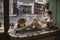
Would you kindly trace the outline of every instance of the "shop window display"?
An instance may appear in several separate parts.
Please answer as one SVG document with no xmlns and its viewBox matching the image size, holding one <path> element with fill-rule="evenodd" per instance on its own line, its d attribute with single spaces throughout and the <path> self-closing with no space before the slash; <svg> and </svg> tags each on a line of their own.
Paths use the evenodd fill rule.
<svg viewBox="0 0 60 40">
<path fill-rule="evenodd" d="M 34 36 L 42 34 L 49 33 L 52 31 L 54 32 L 54 30 L 52 30 L 52 26 L 55 27 L 54 24 L 52 17 L 51 19 L 51 14 L 50 13 L 52 12 L 46 11 L 44 9 L 44 4 L 42 8 L 41 5 L 39 7 L 39 3 L 38 5 L 34 5 L 34 14 L 30 14 L 32 10 L 30 9 L 32 9 L 31 6 L 21 5 L 17 6 L 17 4 L 15 9 L 13 9 L 13 11 L 16 10 L 15 11 L 17 15 L 15 16 L 16 15 L 10 16 L 10 27 L 8 31 L 8 32 L 11 37 L 14 37 L 18 39 L 18 38 L 22 38 L 30 36 L 28 37 L 33 36 Z M 13 13 L 14 15 L 14 12 Z M 54 28 L 53 27 L 53 29 L 54 29 Z"/>
<path fill-rule="evenodd" d="M 35 12 L 37 10 L 38 13 L 35 13 L 35 14 L 28 14 L 31 13 L 31 6 L 21 5 L 20 6 L 17 6 L 17 2 L 15 4 L 13 4 L 13 6 L 16 6 L 15 9 L 13 9 L 13 11 L 15 10 L 15 12 L 13 12 L 13 14 L 16 12 L 16 14 L 19 14 L 17 16 L 10 16 L 10 29 L 12 29 L 12 30 L 10 30 L 8 32 L 11 32 L 12 33 L 13 32 L 14 35 L 16 33 L 16 31 L 24 31 L 27 30 L 27 29 L 30 30 L 30 29 L 37 29 L 37 30 L 47 30 L 48 28 L 47 24 L 49 22 L 50 19 L 49 19 L 49 17 L 46 11 L 46 13 L 43 13 L 42 15 L 41 14 L 44 11 L 43 8 L 41 7 L 41 5 L 39 6 L 39 4 L 38 5 L 37 4 L 35 5 Z M 46 16 L 45 14 L 47 14 Z M 21 15 L 19 16 L 19 15 Z M 37 9 L 36 8 L 37 8 Z M 42 9 L 41 9 L 42 8 Z M 38 11 L 39 11 L 39 12 Z M 40 14 L 40 15 L 39 15 Z M 41 16 L 40 15 L 41 15 Z M 49 20 L 48 20 L 49 19 Z M 13 32 L 14 31 L 14 32 Z"/>
<path fill-rule="evenodd" d="M 43 17 L 41 17 L 38 15 L 33 15 L 29 16 L 31 15 L 27 16 L 29 15 L 21 16 L 20 16 L 18 20 L 16 22 L 13 28 L 12 27 L 11 25 L 9 32 L 8 30 L 9 34 L 11 32 L 13 34 L 14 34 L 26 31 L 36 30 L 40 31 L 38 30 L 43 31 L 45 30 L 46 31 L 50 30 L 50 26 L 51 27 L 55 25 L 51 23 L 53 23 L 53 19 L 50 18 L 50 13 L 49 15 L 47 11 L 46 13 L 43 14 Z M 12 29 L 12 30 L 11 31 L 11 29 Z"/>
</svg>

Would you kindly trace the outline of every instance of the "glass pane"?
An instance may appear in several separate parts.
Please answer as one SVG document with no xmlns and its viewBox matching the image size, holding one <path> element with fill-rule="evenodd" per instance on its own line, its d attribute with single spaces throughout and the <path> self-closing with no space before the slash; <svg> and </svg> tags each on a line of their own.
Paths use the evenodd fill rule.
<svg viewBox="0 0 60 40">
<path fill-rule="evenodd" d="M 46 6 L 47 6 L 46 1 L 47 0 L 9 0 L 9 16 L 10 20 L 9 18 L 10 23 L 9 27 L 10 25 L 10 27 L 8 31 L 8 32 L 10 36 L 11 40 L 34 40 L 32 39 L 40 40 L 40 39 L 41 38 L 41 39 L 42 40 L 43 40 L 41 37 L 42 37 L 45 37 L 42 35 L 46 34 L 56 33 L 55 32 L 57 31 L 52 18 L 51 17 L 52 12 L 49 10 L 48 9 Z M 40 34 L 42 36 L 40 37 Z M 48 35 L 44 35 L 46 36 Z M 54 34 L 52 34 L 52 35 L 53 35 Z M 50 34 L 50 36 L 51 36 L 51 35 Z M 50 37 L 49 36 L 49 38 L 50 38 Z"/>
<path fill-rule="evenodd" d="M 3 6 L 3 0 L 0 0 L 0 33 L 3 33 L 4 31 L 4 17 Z"/>
<path fill-rule="evenodd" d="M 16 35 L 19 36 L 19 34 L 16 34 L 17 33 L 21 32 L 22 30 L 23 34 L 21 33 L 21 35 L 20 36 L 24 34 L 25 35 L 25 33 L 24 32 L 28 32 L 28 34 L 30 34 L 29 31 L 31 32 L 31 30 L 34 31 L 34 30 L 36 31 L 35 29 L 39 29 L 39 27 L 41 24 L 42 26 L 46 26 L 46 25 L 42 25 L 42 23 L 40 23 L 39 21 L 40 21 L 40 17 L 42 19 L 42 17 L 44 17 L 44 15 L 43 14 L 45 10 L 45 3 L 41 1 L 41 3 L 40 2 L 35 2 L 35 0 L 9 0 L 9 16 L 10 16 L 10 30 L 8 32 L 12 34 L 16 34 L 15 37 L 16 37 Z M 42 28 L 40 28 L 42 30 Z M 19 30 L 18 32 L 17 30 Z M 17 28 L 20 28 L 20 29 Z M 46 17 L 46 18 L 48 18 Z M 33 28 L 31 29 L 31 28 Z M 26 34 L 27 35 L 27 33 Z M 38 22 L 39 22 L 39 23 Z M 26 27 L 27 27 L 27 28 Z M 30 29 L 31 29 L 31 30 Z M 33 30 L 32 30 L 33 29 Z M 24 31 L 24 32 L 23 32 Z"/>
</svg>

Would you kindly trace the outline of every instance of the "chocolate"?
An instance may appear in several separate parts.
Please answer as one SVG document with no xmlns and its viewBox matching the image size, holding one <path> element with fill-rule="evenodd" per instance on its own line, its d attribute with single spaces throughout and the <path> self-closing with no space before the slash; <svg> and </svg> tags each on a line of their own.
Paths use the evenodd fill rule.
<svg viewBox="0 0 60 40">
<path fill-rule="evenodd" d="M 26 23 L 26 19 L 25 18 L 21 18 L 16 22 L 20 24 Z"/>
</svg>

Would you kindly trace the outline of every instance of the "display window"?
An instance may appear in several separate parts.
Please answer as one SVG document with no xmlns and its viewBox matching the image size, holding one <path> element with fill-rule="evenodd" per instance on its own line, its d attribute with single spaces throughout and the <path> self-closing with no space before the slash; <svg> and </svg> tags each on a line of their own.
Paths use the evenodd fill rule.
<svg viewBox="0 0 60 40">
<path fill-rule="evenodd" d="M 10 23 L 9 23 L 10 25 L 9 25 L 9 29 L 8 32 L 10 34 L 10 33 L 19 36 L 19 34 L 16 34 L 21 32 L 22 33 L 23 32 L 24 34 L 23 35 L 25 35 L 25 34 L 27 31 L 30 31 L 31 32 L 32 31 L 33 32 L 34 31 L 34 32 L 38 30 L 39 32 L 40 30 L 48 30 L 49 29 L 48 25 L 46 24 L 51 23 L 52 25 L 49 25 L 50 26 L 54 25 L 52 23 L 53 23 L 53 19 L 50 19 L 50 15 L 48 14 L 49 13 L 44 11 L 44 4 L 38 4 L 38 3 L 32 2 L 31 4 L 33 4 L 34 3 L 33 8 L 32 8 L 32 6 L 29 6 L 30 5 L 30 3 L 27 2 L 27 4 L 23 4 L 24 2 L 22 1 L 21 3 L 20 1 L 13 0 L 13 5 L 11 4 L 12 6 L 10 6 L 11 9 L 8 10 L 12 10 L 12 8 L 13 8 L 13 11 L 12 11 L 9 13 L 9 18 L 11 19 L 9 21 Z M 31 14 L 32 9 L 34 8 L 34 14 Z M 20 2 L 20 4 L 18 5 L 17 3 Z M 11 14 L 13 12 L 13 14 Z M 20 35 L 22 35 L 21 33 Z M 52 21 L 52 22 L 49 21 Z M 14 14 L 16 14 L 14 15 Z M 12 15 L 10 16 L 10 15 Z M 28 34 L 29 35 L 29 33 Z M 29 5 L 28 5 L 29 4 Z M 13 6 L 13 7 L 12 6 Z M 11 8 L 12 7 L 12 8 Z M 25 32 L 25 33 L 24 32 Z M 26 35 L 27 35 L 27 34 Z M 22 36 L 21 37 L 22 37 Z"/>
<path fill-rule="evenodd" d="M 27 0 L 26 1 L 23 1 L 21 0 L 21 5 L 20 4 L 17 4 L 18 2 L 20 2 L 19 0 L 4 0 L 4 8 L 3 8 L 3 0 L 0 0 L 0 40 L 48 40 L 49 38 L 50 40 L 52 39 L 52 40 L 55 40 L 55 37 L 56 35 L 54 35 L 56 32 L 60 31 L 60 29 L 55 26 L 55 27 L 54 20 L 52 19 L 51 14 L 53 13 L 49 10 L 48 11 L 43 10 L 46 8 L 44 8 L 44 5 L 41 4 L 36 4 L 35 1 L 32 1 L 30 0 L 30 1 L 28 0 L 29 2 L 27 2 L 27 4 L 24 4 L 22 5 L 22 3 L 26 2 Z M 29 4 L 29 5 L 28 5 Z M 4 10 L 4 11 L 3 11 Z"/>
<path fill-rule="evenodd" d="M 30 28 L 33 28 L 34 29 L 34 28 L 37 28 L 38 29 L 38 27 L 35 27 L 35 26 L 38 26 L 39 25 L 37 21 L 38 21 L 39 17 L 41 18 L 38 14 L 32 14 L 32 11 L 34 11 L 32 10 L 34 8 L 34 5 L 33 4 L 34 4 L 34 2 L 31 3 L 31 6 L 30 3 L 24 4 L 22 5 L 22 4 L 20 4 L 17 6 L 18 1 L 15 0 L 13 1 L 13 5 L 11 4 L 11 0 L 10 3 L 9 3 L 10 5 L 9 6 L 11 9 L 9 9 L 10 12 L 9 12 L 10 23 L 9 24 L 11 25 L 9 27 L 8 33 L 10 33 L 11 32 L 12 34 L 15 34 L 16 32 L 15 30 L 12 30 L 12 29 L 16 29 L 22 27 L 21 31 L 23 31 L 23 30 L 30 30 Z M 26 29 L 27 26 L 28 28 Z M 11 10 L 13 10 L 12 12 Z M 21 2 L 24 3 L 24 2 Z M 36 22 L 33 21 L 36 21 Z M 36 23 L 37 22 L 37 24 Z M 29 28 L 29 27 L 31 27 Z M 15 31 L 13 32 L 13 31 Z M 16 2 L 15 1 L 16 1 Z M 33 8 L 32 7 L 33 7 Z M 35 24 L 36 24 L 36 25 Z M 38 25 L 37 24 L 38 24 Z M 33 26 L 34 26 L 34 27 Z M 18 31 L 17 32 L 18 32 Z"/>
</svg>

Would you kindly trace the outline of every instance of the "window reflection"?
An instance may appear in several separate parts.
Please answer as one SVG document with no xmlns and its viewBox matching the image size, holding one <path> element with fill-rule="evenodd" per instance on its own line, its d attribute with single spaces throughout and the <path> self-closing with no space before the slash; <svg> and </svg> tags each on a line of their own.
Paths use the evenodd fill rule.
<svg viewBox="0 0 60 40">
<path fill-rule="evenodd" d="M 3 6 L 3 0 L 0 0 L 0 33 L 3 32 L 4 32 L 4 17 Z"/>
<path fill-rule="evenodd" d="M 35 3 L 35 0 L 33 1 L 31 0 L 27 2 L 27 1 L 23 1 L 21 0 L 19 1 L 19 0 L 9 0 L 9 16 L 10 16 L 10 24 L 15 24 L 18 20 L 22 16 L 28 17 L 28 16 L 30 17 L 31 16 L 31 19 L 32 17 L 34 18 L 33 16 L 35 16 L 35 13 L 36 15 L 41 15 L 43 13 L 43 10 L 44 10 L 44 4 Z M 36 6 L 38 6 L 38 8 L 37 9 L 35 9 Z M 37 10 L 38 9 L 38 10 Z M 11 25 L 10 26 L 11 26 Z"/>
</svg>

